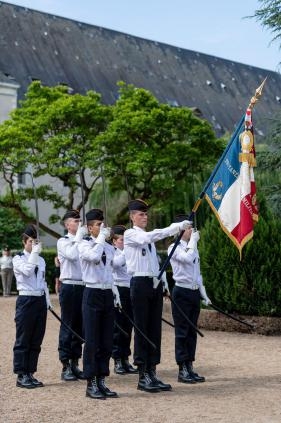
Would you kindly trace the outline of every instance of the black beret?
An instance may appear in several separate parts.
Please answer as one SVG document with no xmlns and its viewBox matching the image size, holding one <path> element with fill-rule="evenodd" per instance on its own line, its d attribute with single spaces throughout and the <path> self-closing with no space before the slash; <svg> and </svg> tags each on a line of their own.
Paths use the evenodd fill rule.
<svg viewBox="0 0 281 423">
<path fill-rule="evenodd" d="M 123 225 L 113 225 L 111 229 L 114 235 L 123 235 L 126 229 L 127 228 Z"/>
<path fill-rule="evenodd" d="M 95 220 L 102 221 L 104 220 L 103 211 L 100 209 L 98 209 L 94 208 L 96 209 L 92 209 L 87 213 L 86 214 L 86 220 L 89 221 Z"/>
<path fill-rule="evenodd" d="M 70 209 L 72 210 L 68 210 L 65 214 L 62 219 L 64 221 L 69 218 L 80 219 L 80 215 L 79 211 L 75 209 Z"/>
<path fill-rule="evenodd" d="M 128 205 L 129 211 L 141 211 L 146 212 L 148 210 L 149 206 L 146 202 L 140 199 L 137 199 L 129 201 Z"/>
<path fill-rule="evenodd" d="M 34 239 L 37 239 L 37 231 L 35 225 L 31 224 L 27 226 L 24 231 L 24 235 L 28 235 L 26 236 L 30 237 Z"/>
<path fill-rule="evenodd" d="M 178 223 L 179 222 L 183 222 L 181 221 L 187 220 L 192 221 L 192 216 L 191 218 L 189 214 L 185 214 L 183 213 L 181 214 L 177 214 L 174 219 L 174 222 Z"/>
</svg>

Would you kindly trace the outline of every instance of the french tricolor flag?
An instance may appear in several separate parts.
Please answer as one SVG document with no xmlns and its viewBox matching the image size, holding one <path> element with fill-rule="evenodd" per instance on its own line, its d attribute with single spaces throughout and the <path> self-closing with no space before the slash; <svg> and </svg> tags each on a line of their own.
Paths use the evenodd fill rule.
<svg viewBox="0 0 281 423">
<path fill-rule="evenodd" d="M 243 246 L 253 237 L 253 232 L 254 224 L 258 219 L 258 212 L 256 200 L 256 189 L 253 168 L 256 164 L 251 108 L 248 108 L 245 115 L 241 120 L 222 156 L 207 183 L 204 191 L 205 197 L 219 220 L 221 227 L 238 248 L 241 256 Z"/>
</svg>

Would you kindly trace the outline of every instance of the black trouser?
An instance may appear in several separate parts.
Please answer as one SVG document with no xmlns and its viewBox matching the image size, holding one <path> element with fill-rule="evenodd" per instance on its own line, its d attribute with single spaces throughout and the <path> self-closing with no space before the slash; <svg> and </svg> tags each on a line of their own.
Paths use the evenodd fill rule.
<svg viewBox="0 0 281 423">
<path fill-rule="evenodd" d="M 112 351 L 113 338 L 114 316 L 114 307 L 113 294 L 111 289 L 104 289 L 88 288 L 86 287 L 84 291 L 82 308 L 85 334 L 85 342 L 83 354 L 83 368 L 84 376 L 88 379 L 97 376 L 109 376 L 109 362 Z"/>
<path fill-rule="evenodd" d="M 115 325 L 114 329 L 113 344 L 112 357 L 115 359 L 127 359 L 131 354 L 130 346 L 131 340 L 132 329 L 132 325 L 128 318 L 126 317 L 116 307 L 115 312 L 115 321 L 129 336 L 124 335 L 124 333 Z M 130 295 L 130 287 L 118 287 L 122 308 L 129 316 L 133 321 L 132 305 Z"/>
<path fill-rule="evenodd" d="M 82 302 L 84 286 L 78 285 L 66 284 L 62 283 L 60 290 L 59 297 L 61 309 L 61 319 L 79 335 L 83 338 L 83 330 L 82 307 Z M 62 362 L 71 359 L 79 359 L 82 354 L 82 342 L 68 330 L 65 326 L 61 324 L 59 335 L 59 344 L 58 348 L 59 354 L 59 358 Z"/>
<path fill-rule="evenodd" d="M 177 364 L 181 364 L 186 361 L 195 361 L 195 356 L 197 340 L 197 333 L 189 324 L 174 305 L 172 303 L 172 311 L 175 327 L 175 356 Z M 198 318 L 200 313 L 200 290 L 193 290 L 186 288 L 175 286 L 172 293 L 172 297 L 174 301 L 183 311 L 194 325 L 197 325 Z"/>
<path fill-rule="evenodd" d="M 156 346 L 156 351 L 135 329 L 134 346 L 134 364 L 140 366 L 144 365 L 149 368 L 160 363 L 161 347 L 161 335 L 163 299 L 163 290 L 161 281 L 156 289 L 153 288 L 153 278 L 145 277 L 133 277 L 131 281 L 131 296 L 134 319 L 135 323 L 143 332 Z"/>
<path fill-rule="evenodd" d="M 13 363 L 14 369 L 14 373 L 18 374 L 35 373 L 37 369 L 38 360 L 41 349 L 41 345 L 45 334 L 47 313 L 46 299 L 45 295 L 41 296 L 18 296 L 16 303 L 15 321 L 16 325 L 16 338 L 13 350 L 14 354 Z"/>
</svg>

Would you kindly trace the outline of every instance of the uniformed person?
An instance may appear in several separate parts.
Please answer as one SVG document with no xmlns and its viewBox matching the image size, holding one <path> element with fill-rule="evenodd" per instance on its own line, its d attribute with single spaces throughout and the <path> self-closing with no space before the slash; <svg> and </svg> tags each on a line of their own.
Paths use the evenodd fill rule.
<svg viewBox="0 0 281 423">
<path fill-rule="evenodd" d="M 180 242 L 176 248 L 171 258 L 171 263 L 175 285 L 173 289 L 172 296 L 174 301 L 184 312 L 196 327 L 200 311 L 200 301 L 202 298 L 205 305 L 212 303 L 208 297 L 204 286 L 200 269 L 200 260 L 197 245 L 200 237 L 199 232 L 194 230 L 191 223 L 185 230 Z M 175 355 L 176 361 L 179 367 L 178 381 L 184 383 L 189 383 L 204 382 L 205 378 L 194 371 L 193 366 L 193 362 L 195 358 L 197 339 L 197 333 L 189 324 L 172 302 L 172 311 L 175 328 Z M 176 221 L 180 222 L 187 219 L 187 215 L 182 214 L 176 217 Z M 172 243 L 168 249 L 168 255 L 174 246 Z"/>
<path fill-rule="evenodd" d="M 5 297 L 7 297 L 11 295 L 11 289 L 13 277 L 13 268 L 11 251 L 9 247 L 5 246 L 3 249 L 2 253 L 2 257 L 0 257 L 1 281 L 2 279 L 3 295 Z"/>
<path fill-rule="evenodd" d="M 162 229 L 156 229 L 149 232 L 145 231 L 148 221 L 148 204 L 138 198 L 129 202 L 128 206 L 133 227 L 125 231 L 124 236 L 124 249 L 128 274 L 132 277 L 131 282 L 131 298 L 135 325 L 156 345 L 156 350 L 142 337 L 138 331 L 135 331 L 134 354 L 134 364 L 138 366 L 139 376 L 138 389 L 150 392 L 154 392 L 171 390 L 171 385 L 163 383 L 157 378 L 156 371 L 156 365 L 160 363 L 161 333 L 161 323 L 163 300 L 163 286 L 157 278 L 159 271 L 159 265 L 154 242 L 175 234 L 186 227 L 189 222 L 184 221 L 179 223 L 173 223 L 169 227 Z"/>
<path fill-rule="evenodd" d="M 105 377 L 109 375 L 109 363 L 112 351 L 113 339 L 114 315 L 114 294 L 116 303 L 120 305 L 120 300 L 118 290 L 113 284 L 112 266 L 114 254 L 114 248 L 106 240 L 110 238 L 110 228 L 104 227 L 103 220 L 104 220 L 103 211 L 99 209 L 92 209 L 86 215 L 88 229 L 90 236 L 80 242 L 78 246 L 82 272 L 82 277 L 85 284 L 82 309 L 83 315 L 85 342 L 83 356 L 83 372 L 87 382 L 86 396 L 97 399 L 104 399 L 112 397 L 117 397 L 117 393 L 109 389 L 105 383 Z"/>
<path fill-rule="evenodd" d="M 39 255 L 41 251 L 41 243 L 37 241 L 37 233 L 36 228 L 32 225 L 28 225 L 25 229 L 22 239 L 24 248 L 23 252 L 16 254 L 13 259 L 13 265 L 16 282 L 19 293 L 16 303 L 15 319 L 16 327 L 16 337 L 13 352 L 13 364 L 14 372 L 17 376 L 16 386 L 29 389 L 43 387 L 43 383 L 35 378 L 34 374 L 37 370 L 37 365 L 46 326 L 47 309 L 51 306 L 48 288 L 45 279 L 45 260 Z"/>
<path fill-rule="evenodd" d="M 61 319 L 81 337 L 83 337 L 82 328 L 82 300 L 84 288 L 78 250 L 78 243 L 87 232 L 85 227 L 81 227 L 80 218 L 80 213 L 76 210 L 68 210 L 65 214 L 62 220 L 67 231 L 66 235 L 58 240 L 57 247 L 58 260 L 60 264 L 60 279 L 61 285 L 59 291 L 59 298 L 61 310 Z M 62 323 L 60 327 L 58 348 L 59 354 L 59 358 L 62 364 L 61 379 L 65 381 L 71 381 L 79 379 L 83 379 L 83 375 L 78 366 L 78 362 L 82 355 L 82 341 L 73 335 Z"/>
<path fill-rule="evenodd" d="M 127 272 L 124 250 L 124 234 L 126 227 L 122 225 L 114 225 L 112 228 L 112 243 L 115 248 L 115 252 L 113 260 L 113 272 L 114 284 L 117 288 L 119 292 L 122 308 L 129 317 L 133 320 L 132 305 L 130 295 L 130 283 L 131 277 Z M 129 356 L 131 355 L 131 351 L 130 347 L 132 331 L 132 324 L 128 318 L 117 308 L 115 310 L 115 320 L 112 356 L 114 360 L 114 370 L 116 374 L 124 375 L 125 374 L 133 374 L 138 373 L 138 370 L 131 365 L 129 361 Z M 123 329 L 128 335 L 124 334 Z"/>
</svg>

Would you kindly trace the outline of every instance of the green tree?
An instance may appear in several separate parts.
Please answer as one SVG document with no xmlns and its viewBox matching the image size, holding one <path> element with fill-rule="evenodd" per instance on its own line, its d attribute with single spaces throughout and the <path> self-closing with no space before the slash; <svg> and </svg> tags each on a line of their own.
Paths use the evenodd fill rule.
<svg viewBox="0 0 281 423">
<path fill-rule="evenodd" d="M 262 146 L 259 146 L 257 153 L 257 170 L 256 174 L 257 186 L 259 187 L 259 191 L 265 199 L 269 208 L 270 208 L 276 217 L 281 217 L 280 203 L 281 199 L 281 135 L 280 112 L 278 120 L 278 116 L 273 120 L 269 134 L 266 137 Z"/>
<path fill-rule="evenodd" d="M 11 119 L 4 122 L 0 127 L 0 141 L 1 149 L 0 158 L 3 177 L 7 184 L 7 192 L 0 200 L 0 205 L 13 209 L 25 220 L 31 220 L 24 207 L 24 201 L 32 199 L 34 195 L 32 188 L 18 188 L 15 184 L 15 177 L 22 172 L 26 172 L 31 165 L 36 181 L 38 199 L 52 203 L 54 209 L 61 207 L 82 209 L 81 190 L 83 190 L 85 202 L 86 203 L 93 188 L 100 176 L 99 158 L 97 154 L 96 141 L 97 135 L 105 130 L 111 115 L 111 108 L 101 104 L 100 94 L 90 91 L 85 96 L 78 94 L 70 95 L 65 86 L 49 87 L 43 87 L 39 81 L 32 83 L 27 92 L 25 100 L 21 103 L 21 107 L 12 112 Z M 48 184 L 40 184 L 39 176 L 48 175 L 52 182 Z M 58 235 L 40 221 L 40 227 L 46 232 L 56 236 Z M 67 198 L 59 194 L 58 188 L 59 184 L 67 194 Z M 57 220 L 58 216 L 51 216 L 51 221 Z"/>
<path fill-rule="evenodd" d="M 257 9 L 252 17 L 256 18 L 257 21 L 261 22 L 262 26 L 268 29 L 272 32 L 274 36 L 273 41 L 279 41 L 281 38 L 281 0 L 259 0 L 259 3 L 261 3 L 261 8 Z"/>
<path fill-rule="evenodd" d="M 7 244 L 11 250 L 18 249 L 22 248 L 21 238 L 20 238 L 19 234 L 23 233 L 25 226 L 23 222 L 14 211 L 6 208 L 0 208 L 0 248 L 2 248 Z"/>
<path fill-rule="evenodd" d="M 238 250 L 222 231 L 217 220 L 213 215 L 206 222 L 201 232 L 201 239 L 199 245 L 203 278 L 211 299 L 217 305 L 230 312 L 236 312 L 248 315 L 258 315 L 281 316 L 281 287 L 279 283 L 281 275 L 281 258 L 280 254 L 281 236 L 281 224 L 280 219 L 275 218 L 266 206 L 264 199 L 261 203 L 259 220 L 254 229 L 254 238 L 245 245 L 242 255 L 242 261 L 240 261 Z"/>
<path fill-rule="evenodd" d="M 185 203 L 186 181 L 190 180 L 188 189 L 192 190 L 192 173 L 196 174 L 203 169 L 211 169 L 215 159 L 219 156 L 223 148 L 223 142 L 217 140 L 210 124 L 207 121 L 197 118 L 189 108 L 176 108 L 160 103 L 149 91 L 121 83 L 119 92 L 120 96 L 113 110 L 113 118 L 104 134 L 100 136 L 100 149 L 106 176 L 109 182 L 109 187 L 113 192 L 126 191 L 130 198 L 141 198 L 147 200 L 157 208 L 167 211 L 174 200 L 172 196 L 175 190 L 179 193 L 176 202 L 181 208 Z"/>
</svg>

